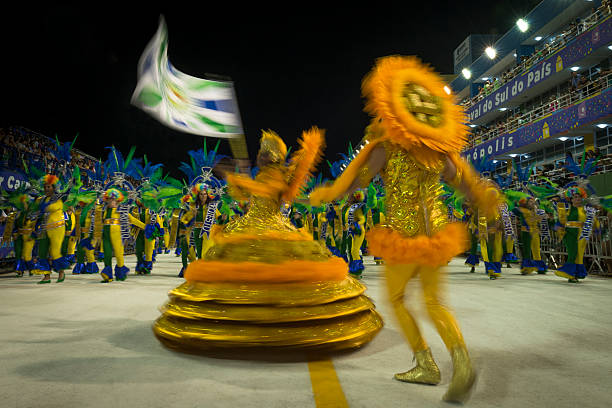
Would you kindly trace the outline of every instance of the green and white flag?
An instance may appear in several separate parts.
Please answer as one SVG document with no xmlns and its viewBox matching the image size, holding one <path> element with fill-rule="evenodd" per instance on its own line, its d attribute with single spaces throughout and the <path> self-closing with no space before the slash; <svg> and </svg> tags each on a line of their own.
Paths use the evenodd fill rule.
<svg viewBox="0 0 612 408">
<path fill-rule="evenodd" d="M 131 103 L 143 110 L 167 126 L 181 131 L 198 135 L 225 138 L 237 137 L 243 133 L 233 82 L 207 80 L 184 74 L 173 67 L 167 57 L 168 39 L 166 24 L 162 15 L 156 34 L 147 46 L 139 61 L 137 86 L 132 96 Z"/>
</svg>

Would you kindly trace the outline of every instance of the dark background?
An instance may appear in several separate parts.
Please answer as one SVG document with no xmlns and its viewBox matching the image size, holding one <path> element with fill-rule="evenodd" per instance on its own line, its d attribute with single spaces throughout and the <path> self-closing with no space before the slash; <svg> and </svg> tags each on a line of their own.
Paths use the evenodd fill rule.
<svg viewBox="0 0 612 408">
<path fill-rule="evenodd" d="M 33 6 L 1 13 L 0 28 L 4 46 L 2 50 L 3 106 L 0 126 L 19 125 L 67 142 L 80 132 L 75 147 L 97 157 L 106 158 L 105 147 L 113 144 L 125 153 L 135 144 L 137 157 L 146 153 L 150 161 L 165 163 L 167 172 L 180 176 L 176 169 L 180 161 L 188 161 L 187 150 L 201 148 L 203 138 L 168 129 L 129 103 L 136 81 L 136 71 L 139 57 L 157 29 L 160 14 L 165 15 L 169 36 L 169 59 L 176 68 L 188 74 L 203 77 L 208 73 L 231 77 L 234 82 L 251 160 L 255 157 L 261 129 L 273 129 L 291 146 L 303 130 L 315 125 L 327 130 L 326 157 L 335 161 L 339 152 L 346 152 L 349 141 L 357 144 L 368 121 L 360 94 L 360 82 L 378 57 L 394 54 L 417 55 L 443 75 L 453 72 L 453 50 L 471 33 L 504 33 L 539 2 L 532 0 L 450 2 L 433 1 L 390 7 L 393 2 L 368 2 L 365 7 L 354 3 L 345 7 L 293 2 L 274 8 L 255 3 L 245 8 L 237 2 L 184 4 L 169 1 L 165 7 L 145 6 L 141 8 L 109 7 Z M 221 141 L 220 153 L 230 154 L 227 142 Z M 208 139 L 211 148 L 216 140 Z"/>
</svg>

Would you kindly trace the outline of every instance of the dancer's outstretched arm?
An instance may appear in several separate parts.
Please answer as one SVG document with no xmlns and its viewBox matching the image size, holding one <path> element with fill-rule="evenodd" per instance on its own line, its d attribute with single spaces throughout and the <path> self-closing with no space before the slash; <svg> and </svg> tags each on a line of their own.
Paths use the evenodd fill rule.
<svg viewBox="0 0 612 408">
<path fill-rule="evenodd" d="M 350 194 L 357 189 L 366 187 L 370 182 L 382 169 L 386 162 L 386 150 L 381 143 L 371 143 L 370 146 L 366 146 L 351 162 L 342 174 L 336 180 L 332 185 L 316 188 L 309 196 L 311 206 L 318 206 L 323 202 L 330 202 L 334 200 Z"/>
</svg>

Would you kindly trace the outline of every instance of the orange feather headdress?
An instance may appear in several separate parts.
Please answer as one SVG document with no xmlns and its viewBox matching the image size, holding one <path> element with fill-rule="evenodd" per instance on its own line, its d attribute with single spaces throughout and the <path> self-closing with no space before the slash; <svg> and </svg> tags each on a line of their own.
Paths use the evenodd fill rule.
<svg viewBox="0 0 612 408">
<path fill-rule="evenodd" d="M 460 151 L 465 146 L 468 132 L 463 111 L 454 101 L 443 81 L 431 68 L 425 65 L 416 57 L 388 56 L 377 60 L 375 67 L 364 79 L 362 85 L 362 94 L 367 100 L 364 110 L 377 118 L 382 119 L 381 124 L 384 128 L 385 138 L 411 152 L 413 157 L 427 166 L 439 160 L 441 155 Z"/>
</svg>

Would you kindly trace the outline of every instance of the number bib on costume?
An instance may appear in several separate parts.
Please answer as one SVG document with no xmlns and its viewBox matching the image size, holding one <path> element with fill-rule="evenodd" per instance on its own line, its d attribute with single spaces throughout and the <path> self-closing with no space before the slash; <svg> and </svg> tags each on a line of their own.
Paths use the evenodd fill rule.
<svg viewBox="0 0 612 408">
<path fill-rule="evenodd" d="M 535 211 L 537 216 L 540 218 L 539 227 L 540 225 L 540 234 L 541 238 L 543 238 L 550 239 L 551 237 L 548 225 L 546 213 L 543 209 L 536 209 Z"/>
<path fill-rule="evenodd" d="M 502 203 L 499 207 L 502 220 L 504 228 L 504 232 L 507 237 L 510 237 L 515 238 L 513 225 L 512 224 L 510 213 L 508 209 L 508 207 L 506 203 Z"/>
<path fill-rule="evenodd" d="M 586 218 L 584 223 L 582 229 L 579 240 L 583 239 L 588 240 L 591 234 L 593 227 L 595 216 L 598 210 L 592 207 L 585 206 Z"/>
<path fill-rule="evenodd" d="M 219 201 L 214 201 L 208 204 L 207 211 L 202 229 L 201 230 L 199 237 L 203 237 L 205 233 L 208 238 L 209 236 L 210 230 L 212 226 L 215 222 L 216 218 L 215 216 Z"/>
</svg>

